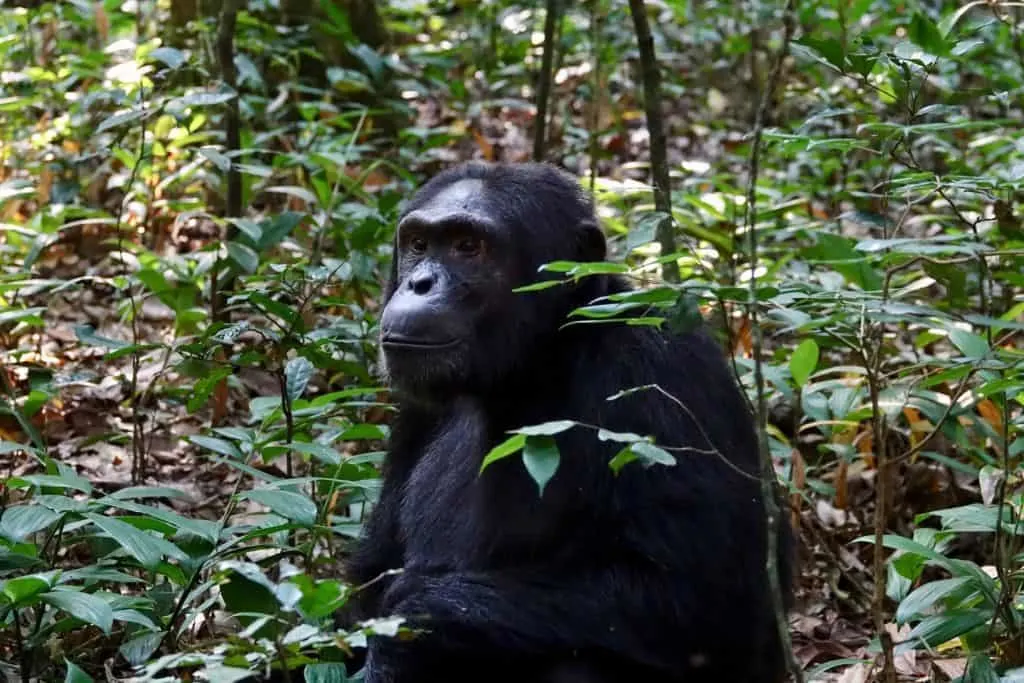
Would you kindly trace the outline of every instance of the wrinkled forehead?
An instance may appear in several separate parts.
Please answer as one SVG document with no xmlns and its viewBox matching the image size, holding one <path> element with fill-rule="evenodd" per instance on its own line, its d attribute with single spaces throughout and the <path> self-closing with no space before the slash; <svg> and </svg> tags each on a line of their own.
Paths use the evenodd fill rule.
<svg viewBox="0 0 1024 683">
<path fill-rule="evenodd" d="M 463 179 L 445 187 L 436 193 L 415 204 L 402 219 L 400 224 L 415 223 L 429 225 L 436 225 L 451 221 L 494 222 L 493 212 L 487 199 L 483 182 L 478 179 Z"/>
</svg>

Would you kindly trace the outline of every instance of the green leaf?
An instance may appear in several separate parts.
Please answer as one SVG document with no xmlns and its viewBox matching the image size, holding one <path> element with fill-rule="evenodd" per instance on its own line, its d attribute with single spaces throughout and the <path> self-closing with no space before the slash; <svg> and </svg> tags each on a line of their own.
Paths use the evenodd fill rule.
<svg viewBox="0 0 1024 683">
<path fill-rule="evenodd" d="M 973 587 L 980 591 L 991 604 L 995 604 L 996 600 L 995 584 L 993 579 L 972 562 L 950 558 L 923 544 L 894 534 L 887 534 L 883 536 L 883 545 L 888 548 L 903 551 L 909 554 L 918 556 L 943 568 L 955 577 L 971 577 Z M 862 536 L 853 541 L 874 543 L 874 536 Z"/>
<path fill-rule="evenodd" d="M 645 213 L 629 231 L 626 237 L 626 250 L 629 252 L 639 247 L 655 241 L 657 234 L 657 229 L 664 220 L 670 220 L 670 216 L 664 212 L 654 211 L 650 211 Z"/>
<path fill-rule="evenodd" d="M 317 509 L 315 503 L 306 496 L 293 492 L 274 489 L 257 489 L 243 493 L 240 497 L 250 499 L 267 506 L 275 513 L 285 518 L 307 526 L 315 524 L 317 516 Z"/>
<path fill-rule="evenodd" d="M 846 71 L 845 67 L 844 52 L 842 43 L 837 38 L 821 38 L 810 35 L 805 35 L 795 42 L 809 47 L 820 55 L 828 62 L 842 72 Z"/>
<path fill-rule="evenodd" d="M 88 480 L 71 473 L 65 472 L 59 475 L 28 475 L 21 477 L 13 477 L 7 482 L 10 487 L 18 487 L 21 481 L 40 488 L 56 488 L 76 490 L 88 494 L 92 492 L 92 487 Z"/>
<path fill-rule="evenodd" d="M 164 634 L 160 632 L 144 633 L 122 643 L 118 650 L 123 657 L 131 664 L 135 666 L 139 666 L 146 663 L 156 651 L 163 639 Z"/>
<path fill-rule="evenodd" d="M 132 123 L 141 119 L 149 113 L 144 110 L 132 110 L 119 113 L 106 118 L 97 126 L 96 133 L 100 133 L 109 129 L 128 123 Z"/>
<path fill-rule="evenodd" d="M 241 271 L 245 273 L 254 273 L 257 269 L 259 265 L 259 256 L 252 248 L 243 244 L 237 242 L 229 241 L 226 246 L 229 261 L 233 263 Z"/>
<path fill-rule="evenodd" d="M 219 525 L 215 522 L 210 520 L 190 518 L 167 509 L 150 506 L 127 500 L 121 500 L 110 496 L 100 501 L 105 505 L 131 512 L 156 520 L 161 521 L 179 530 L 187 532 L 199 538 L 204 538 L 215 543 L 219 537 Z"/>
<path fill-rule="evenodd" d="M 638 458 L 637 454 L 632 450 L 630 446 L 626 446 L 619 451 L 609 462 L 609 466 L 617 476 L 623 467 L 629 463 L 637 460 Z"/>
<path fill-rule="evenodd" d="M 317 206 L 318 202 L 317 198 L 311 191 L 299 186 L 272 186 L 265 188 L 265 192 L 272 192 L 279 193 L 294 197 L 306 202 L 312 206 Z"/>
<path fill-rule="evenodd" d="M 518 433 L 500 443 L 490 450 L 481 463 L 480 472 L 492 463 L 507 457 L 523 449 L 527 438 L 525 434 Z"/>
<path fill-rule="evenodd" d="M 789 367 L 795 383 L 798 387 L 802 387 L 816 368 L 819 360 L 819 348 L 816 342 L 812 339 L 805 339 L 794 351 L 790 359 Z"/>
<path fill-rule="evenodd" d="M 621 443 L 634 443 L 642 441 L 647 441 L 647 438 L 633 433 L 615 432 L 601 428 L 598 432 L 598 439 L 602 441 L 609 441 Z"/>
<path fill-rule="evenodd" d="M 233 443 L 226 440 L 213 437 L 198 435 L 194 435 L 188 437 L 191 442 L 201 447 L 231 458 L 238 459 L 242 459 L 243 455 L 237 446 Z"/>
<path fill-rule="evenodd" d="M 75 326 L 74 330 L 79 341 L 85 344 L 111 349 L 119 349 L 128 346 L 127 342 L 108 338 L 96 334 L 94 327 L 87 325 Z"/>
<path fill-rule="evenodd" d="M 938 31 L 943 38 L 947 39 L 962 17 L 972 9 L 982 3 L 975 1 L 965 3 L 942 19 L 937 26 Z"/>
<path fill-rule="evenodd" d="M 1020 681 L 1020 675 L 1024 674 L 1024 670 L 1018 668 L 1011 671 L 1006 671 L 1006 676 L 1001 679 L 996 671 L 989 656 L 986 652 L 977 652 L 969 655 L 967 666 L 964 676 L 960 679 L 961 683 L 1012 683 Z"/>
<path fill-rule="evenodd" d="M 319 663 L 306 666 L 304 673 L 305 683 L 347 683 L 348 679 L 345 663 Z"/>
<path fill-rule="evenodd" d="M 984 358 L 988 355 L 990 350 L 987 340 L 980 336 L 959 328 L 953 328 L 948 332 L 950 342 L 968 358 L 975 359 L 980 359 Z"/>
<path fill-rule="evenodd" d="M 315 370 L 315 366 L 306 357 L 298 356 L 288 361 L 285 368 L 286 382 L 286 388 L 288 399 L 292 404 L 299 399 L 304 393 Z"/>
<path fill-rule="evenodd" d="M 527 436 L 522 453 L 523 463 L 531 478 L 537 483 L 540 497 L 542 496 L 546 485 L 556 473 L 560 462 L 560 454 L 555 439 L 551 436 Z"/>
<path fill-rule="evenodd" d="M 946 611 L 941 614 L 925 618 L 915 626 L 907 636 L 905 640 L 906 644 L 915 644 L 920 640 L 930 649 L 935 648 L 953 639 L 968 633 L 974 629 L 987 623 L 992 617 L 991 611 L 982 609 L 971 609 L 967 610 L 954 610 Z"/>
<path fill-rule="evenodd" d="M 64 680 L 64 683 L 94 683 L 94 679 L 72 662 L 65 658 L 66 672 Z"/>
<path fill-rule="evenodd" d="M 55 607 L 86 623 L 96 626 L 102 630 L 105 634 L 109 634 L 113 624 L 113 610 L 106 601 L 94 595 L 74 590 L 55 590 L 41 595 L 42 600 Z"/>
<path fill-rule="evenodd" d="M 208 106 L 222 104 L 235 98 L 236 94 L 232 92 L 224 92 L 220 93 L 208 92 L 194 92 L 180 98 L 180 104 L 187 107 L 194 106 Z"/>
<path fill-rule="evenodd" d="M 32 307 L 34 308 L 14 309 L 0 311 L 0 325 L 8 324 L 14 322 L 26 322 L 31 321 L 35 324 L 40 324 L 43 322 L 38 315 L 46 311 L 46 307 Z"/>
<path fill-rule="evenodd" d="M 258 246 L 260 250 L 265 250 L 279 243 L 295 229 L 302 221 L 306 214 L 292 211 L 289 211 L 275 216 L 269 220 L 269 224 L 262 227 L 262 233 L 259 239 Z"/>
<path fill-rule="evenodd" d="M 937 25 L 924 13 L 919 12 L 914 15 L 907 29 L 908 38 L 914 43 L 933 55 L 940 56 L 947 54 L 950 49 L 944 35 Z"/>
<path fill-rule="evenodd" d="M 677 464 L 676 457 L 650 442 L 643 441 L 632 444 L 629 447 L 645 467 L 656 465 L 673 466 Z"/>
<path fill-rule="evenodd" d="M 149 57 L 161 62 L 171 69 L 177 69 L 185 62 L 186 58 L 184 53 L 180 50 L 170 47 L 160 47 L 153 50 L 149 53 Z"/>
<path fill-rule="evenodd" d="M 926 583 L 913 591 L 902 600 L 898 606 L 896 614 L 897 623 L 902 624 L 915 617 L 925 616 L 934 605 L 969 584 L 971 580 L 969 577 L 957 577 L 948 579 L 937 580 Z"/>
<path fill-rule="evenodd" d="M 568 420 L 558 420 L 520 428 L 512 431 L 517 434 L 522 434 L 528 436 L 552 436 L 568 430 L 576 426 L 576 422 Z"/>
<path fill-rule="evenodd" d="M 29 536 L 48 527 L 60 518 L 57 513 L 43 506 L 30 504 L 11 507 L 5 510 L 0 518 L 0 537 L 13 542 L 19 542 L 24 540 Z"/>
<path fill-rule="evenodd" d="M 165 557 L 171 557 L 177 559 L 188 559 L 187 555 L 172 543 L 163 538 L 141 530 L 126 522 L 113 518 L 90 513 L 85 516 L 138 561 L 143 567 L 154 570 Z"/>
<path fill-rule="evenodd" d="M 52 586 L 51 578 L 43 575 L 30 575 L 10 579 L 2 583 L 2 593 L 9 598 L 12 604 L 17 605 L 29 602 L 39 595 L 49 590 Z"/>
</svg>

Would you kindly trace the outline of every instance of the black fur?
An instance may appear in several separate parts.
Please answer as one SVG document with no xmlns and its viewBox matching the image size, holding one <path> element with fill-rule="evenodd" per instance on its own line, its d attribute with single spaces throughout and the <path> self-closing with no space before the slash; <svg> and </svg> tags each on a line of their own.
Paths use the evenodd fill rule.
<svg viewBox="0 0 1024 683">
<path fill-rule="evenodd" d="M 381 496 L 348 567 L 348 580 L 362 585 L 389 569 L 404 568 L 403 574 L 376 583 L 358 599 L 359 617 L 401 614 L 423 633 L 412 641 L 373 637 L 367 661 L 367 683 L 453 681 L 776 683 L 784 671 L 767 590 L 765 521 L 757 473 L 757 447 L 751 416 L 717 345 L 701 331 L 680 335 L 626 324 L 561 326 L 568 312 L 601 296 L 630 289 L 625 280 L 595 276 L 574 286 L 504 297 L 478 327 L 474 343 L 454 356 L 461 369 L 421 394 L 400 395 Z M 574 180 L 546 165 L 468 165 L 449 170 L 429 182 L 412 200 L 404 213 L 429 205 L 444 189 L 469 178 L 480 181 L 483 201 L 509 238 L 502 283 L 511 286 L 534 281 L 540 264 L 555 260 L 601 260 L 605 254 L 591 204 Z M 614 430 L 652 436 L 663 447 L 681 448 L 676 467 L 627 465 L 617 477 L 607 465 L 622 445 L 599 440 L 595 431 L 577 428 L 557 436 L 561 465 L 541 497 L 518 457 L 505 458 L 479 473 L 482 456 L 513 428 L 566 418 Z M 605 398 L 622 390 L 654 383 L 686 405 L 686 411 L 657 391 L 642 391 L 609 403 Z M 785 528 L 780 539 L 781 576 L 788 595 L 790 532 Z M 394 294 L 402 272 L 397 249 L 386 301 Z"/>
</svg>

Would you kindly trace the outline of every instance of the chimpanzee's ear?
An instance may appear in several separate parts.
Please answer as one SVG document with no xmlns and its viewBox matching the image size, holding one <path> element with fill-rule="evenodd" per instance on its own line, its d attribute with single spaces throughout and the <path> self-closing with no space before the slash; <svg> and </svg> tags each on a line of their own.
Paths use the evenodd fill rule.
<svg viewBox="0 0 1024 683">
<path fill-rule="evenodd" d="M 594 221 L 586 220 L 580 224 L 579 229 L 581 244 L 581 251 L 580 262 L 594 262 L 606 260 L 607 250 L 605 238 L 599 226 Z"/>
</svg>

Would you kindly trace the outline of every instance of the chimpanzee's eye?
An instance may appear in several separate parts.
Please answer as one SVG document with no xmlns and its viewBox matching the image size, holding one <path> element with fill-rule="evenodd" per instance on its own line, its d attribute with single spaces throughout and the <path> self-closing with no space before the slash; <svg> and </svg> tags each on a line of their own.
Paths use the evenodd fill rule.
<svg viewBox="0 0 1024 683">
<path fill-rule="evenodd" d="M 482 243 L 480 239 L 475 237 L 464 237 L 457 240 L 454 245 L 455 250 L 459 256 L 466 257 L 473 257 L 478 255 L 481 251 L 482 247 Z"/>
<path fill-rule="evenodd" d="M 427 241 L 423 237 L 415 236 L 408 241 L 408 247 L 411 252 L 415 254 L 422 254 L 426 252 L 427 248 Z"/>
</svg>

